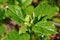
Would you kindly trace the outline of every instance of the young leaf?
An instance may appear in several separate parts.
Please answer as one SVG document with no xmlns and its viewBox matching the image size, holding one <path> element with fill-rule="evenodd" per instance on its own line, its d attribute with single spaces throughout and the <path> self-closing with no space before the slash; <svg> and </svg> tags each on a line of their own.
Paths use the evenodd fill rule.
<svg viewBox="0 0 60 40">
<path fill-rule="evenodd" d="M 44 16 L 45 14 L 48 18 L 53 16 L 54 15 L 55 15 L 58 10 L 57 11 L 57 7 L 49 5 L 48 2 L 42 2 L 35 8 L 35 12 L 34 10 L 36 16 L 43 15 Z M 52 10 L 53 10 L 53 11 L 52 12 Z"/>
<path fill-rule="evenodd" d="M 5 36 L 4 40 L 19 40 L 19 35 L 17 31 L 15 30 L 13 30 Z"/>
<path fill-rule="evenodd" d="M 53 18 L 54 23 L 55 22 L 60 23 L 60 18 Z"/>
<path fill-rule="evenodd" d="M 19 34 L 26 33 L 27 29 L 27 26 L 24 26 L 20 28 L 19 33 Z"/>
<path fill-rule="evenodd" d="M 25 0 L 23 4 L 22 2 L 22 7 L 25 8 L 32 3 L 32 0 Z"/>
<path fill-rule="evenodd" d="M 57 33 L 56 30 L 55 26 L 51 23 L 46 21 L 41 21 L 37 23 L 36 22 L 35 26 L 32 27 L 32 30 L 36 33 L 41 33 L 49 35 L 49 34 L 53 34 Z"/>
<path fill-rule="evenodd" d="M 21 40 L 30 40 L 30 35 L 27 33 L 23 34 L 21 34 L 19 38 Z"/>
<path fill-rule="evenodd" d="M 20 6 L 23 8 L 25 8 L 32 3 L 32 0 L 16 0 L 18 1 Z"/>
<path fill-rule="evenodd" d="M 28 6 L 25 10 L 26 14 L 31 15 L 34 11 L 34 7 L 32 6 Z"/>
<path fill-rule="evenodd" d="M 5 10 L 4 9 L 0 9 L 0 24 L 5 17 Z"/>
<path fill-rule="evenodd" d="M 20 9 L 21 8 L 19 8 L 12 6 L 8 8 L 7 11 L 7 16 L 8 14 L 9 18 L 12 18 L 10 19 L 18 23 L 19 24 L 23 23 L 24 22 L 23 17 L 23 15 Z"/>
<path fill-rule="evenodd" d="M 4 25 L 0 24 L 0 35 L 6 32 L 5 31 Z"/>
</svg>

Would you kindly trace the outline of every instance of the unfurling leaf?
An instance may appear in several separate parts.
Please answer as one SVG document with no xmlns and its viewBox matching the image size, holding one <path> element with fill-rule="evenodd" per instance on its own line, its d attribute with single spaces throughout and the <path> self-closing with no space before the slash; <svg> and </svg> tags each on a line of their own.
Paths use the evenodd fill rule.
<svg viewBox="0 0 60 40">
<path fill-rule="evenodd" d="M 27 30 L 28 32 L 27 27 L 28 26 L 24 26 L 20 28 L 19 33 L 19 34 L 26 33 Z"/>
</svg>

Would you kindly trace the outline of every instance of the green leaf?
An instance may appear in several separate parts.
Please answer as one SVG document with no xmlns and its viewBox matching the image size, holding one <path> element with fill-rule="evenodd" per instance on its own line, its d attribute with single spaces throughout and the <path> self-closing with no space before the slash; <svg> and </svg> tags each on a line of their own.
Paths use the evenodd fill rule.
<svg viewBox="0 0 60 40">
<path fill-rule="evenodd" d="M 32 3 L 32 0 L 25 0 L 22 4 L 22 8 L 26 8 L 28 6 Z"/>
<path fill-rule="evenodd" d="M 20 36 L 20 40 L 30 40 L 30 35 L 26 33 L 25 34 L 21 34 Z"/>
<path fill-rule="evenodd" d="M 0 9 L 0 24 L 5 17 L 5 10 L 4 9 Z"/>
<path fill-rule="evenodd" d="M 60 18 L 53 18 L 52 20 L 55 22 L 60 23 Z"/>
<path fill-rule="evenodd" d="M 42 15 L 42 16 L 46 15 L 48 18 L 51 17 L 56 14 L 58 10 L 56 9 L 59 9 L 55 6 L 52 6 L 47 3 L 49 2 L 43 1 L 45 2 L 41 2 L 35 9 L 35 11 L 34 11 L 36 16 Z M 52 10 L 53 10 L 53 11 L 52 12 Z"/>
<path fill-rule="evenodd" d="M 20 6 L 24 9 L 33 2 L 31 1 L 33 0 L 16 0 L 18 1 Z"/>
<path fill-rule="evenodd" d="M 15 30 L 13 30 L 5 36 L 4 40 L 19 40 L 19 35 L 17 31 Z"/>
<path fill-rule="evenodd" d="M 5 30 L 4 25 L 0 24 L 0 35 L 5 33 Z"/>
<path fill-rule="evenodd" d="M 19 34 L 26 33 L 27 29 L 27 26 L 22 26 L 19 31 Z"/>
<path fill-rule="evenodd" d="M 5 3 L 9 0 L 0 0 L 0 3 Z"/>
<path fill-rule="evenodd" d="M 21 7 L 17 6 L 15 7 L 16 13 L 19 17 L 20 16 L 21 19 L 24 19 L 26 14 L 25 15 L 24 11 L 22 11 Z"/>
<path fill-rule="evenodd" d="M 34 11 L 34 7 L 32 6 L 28 6 L 25 10 L 26 14 L 31 15 Z"/>
<path fill-rule="evenodd" d="M 23 4 L 26 0 L 17 0 L 18 2 Z"/>
<path fill-rule="evenodd" d="M 14 6 L 10 6 L 7 10 L 6 12 L 9 17 L 10 18 L 12 18 L 10 19 L 18 23 L 19 24 L 24 23 L 23 12 L 22 14 L 21 8 L 18 7 L 18 9 L 16 5 L 14 8 Z"/>
<path fill-rule="evenodd" d="M 46 35 L 53 34 L 57 33 L 56 30 L 55 26 L 51 23 L 46 21 L 41 21 L 37 23 L 36 22 L 35 26 L 32 27 L 32 30 L 36 33 L 42 33 Z"/>
<path fill-rule="evenodd" d="M 15 0 L 8 0 L 8 4 L 14 5 L 15 4 Z"/>
</svg>

